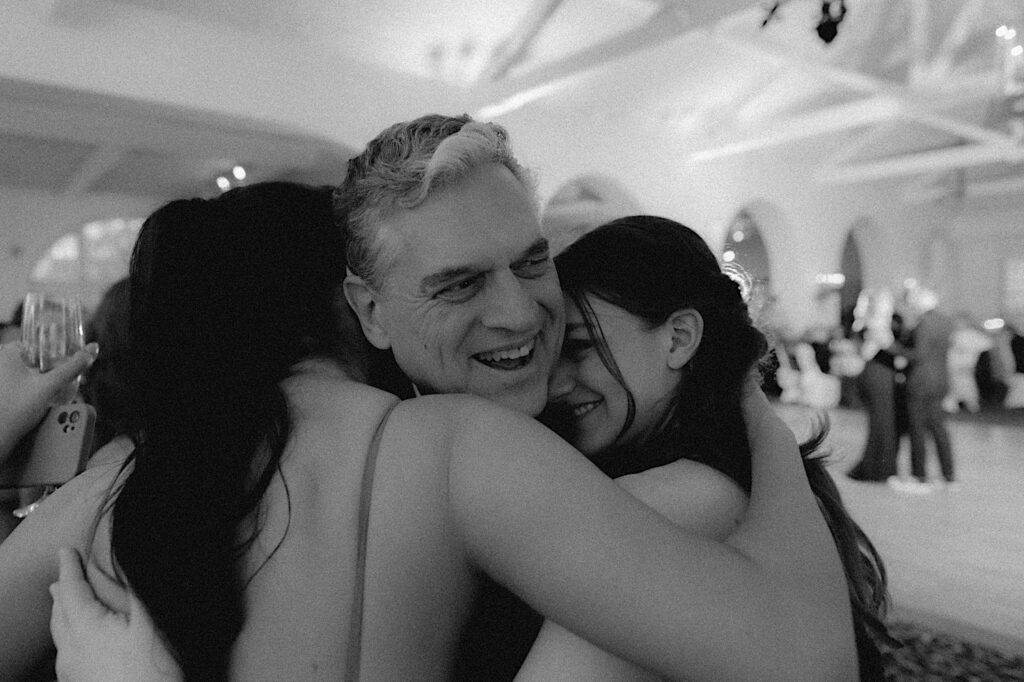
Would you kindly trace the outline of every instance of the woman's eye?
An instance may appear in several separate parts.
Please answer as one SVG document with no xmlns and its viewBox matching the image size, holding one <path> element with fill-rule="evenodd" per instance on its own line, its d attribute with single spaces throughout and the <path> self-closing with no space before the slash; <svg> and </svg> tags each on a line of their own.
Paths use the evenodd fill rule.
<svg viewBox="0 0 1024 682">
<path fill-rule="evenodd" d="M 588 339 L 578 339 L 568 338 L 563 341 L 562 352 L 563 358 L 572 361 L 577 361 L 581 359 L 585 353 L 593 347 L 593 343 Z"/>
<path fill-rule="evenodd" d="M 516 265 L 515 271 L 518 276 L 528 278 L 536 278 L 546 274 L 551 263 L 550 258 L 545 256 L 524 260 Z"/>
</svg>

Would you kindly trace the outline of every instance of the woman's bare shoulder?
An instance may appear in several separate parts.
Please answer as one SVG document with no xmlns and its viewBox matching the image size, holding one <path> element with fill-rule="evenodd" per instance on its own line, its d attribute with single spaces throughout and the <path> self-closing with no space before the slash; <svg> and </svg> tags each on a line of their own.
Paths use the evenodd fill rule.
<svg viewBox="0 0 1024 682">
<path fill-rule="evenodd" d="M 466 394 L 446 394 L 425 396 L 403 401 L 394 411 L 391 424 L 403 429 L 413 429 L 418 433 L 431 436 L 450 446 L 460 443 L 500 443 L 507 439 L 559 439 L 529 416 L 509 409 L 484 398 Z"/>
<path fill-rule="evenodd" d="M 323 363 L 310 366 L 304 366 L 284 384 L 290 400 L 301 416 L 330 416 L 340 414 L 353 414 L 364 415 L 377 412 L 397 402 L 398 398 L 391 394 L 352 379 L 339 369 Z"/>
</svg>

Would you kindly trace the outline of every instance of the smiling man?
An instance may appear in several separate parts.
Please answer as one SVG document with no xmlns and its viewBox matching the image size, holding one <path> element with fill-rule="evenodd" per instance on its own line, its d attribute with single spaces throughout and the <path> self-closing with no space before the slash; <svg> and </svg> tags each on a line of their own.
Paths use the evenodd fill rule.
<svg viewBox="0 0 1024 682">
<path fill-rule="evenodd" d="M 421 393 L 471 393 L 535 416 L 545 405 L 548 379 L 559 351 L 564 323 L 563 299 L 546 240 L 542 238 L 537 201 L 528 175 L 512 155 L 504 129 L 492 124 L 474 122 L 468 117 L 426 116 L 390 127 L 369 143 L 364 153 L 350 161 L 346 179 L 336 194 L 336 205 L 347 229 L 349 271 L 344 292 L 372 346 L 391 350 L 399 367 Z"/>
</svg>

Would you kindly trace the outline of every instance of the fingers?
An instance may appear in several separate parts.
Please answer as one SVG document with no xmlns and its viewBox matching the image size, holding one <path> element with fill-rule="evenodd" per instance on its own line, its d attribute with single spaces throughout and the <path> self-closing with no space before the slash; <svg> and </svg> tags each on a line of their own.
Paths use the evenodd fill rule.
<svg viewBox="0 0 1024 682">
<path fill-rule="evenodd" d="M 82 373 L 93 363 L 99 352 L 98 344 L 90 343 L 83 350 L 79 351 L 68 360 L 58 365 L 43 375 L 47 381 L 49 390 L 56 393 Z"/>
<path fill-rule="evenodd" d="M 106 607 L 98 601 L 91 585 L 86 578 L 82 564 L 81 557 L 76 550 L 68 548 L 61 548 L 59 553 L 60 561 L 60 576 L 58 584 L 61 607 L 66 620 L 77 614 L 97 618 L 107 612 Z"/>
<path fill-rule="evenodd" d="M 54 583 L 49 586 L 49 591 L 52 598 L 51 614 L 49 624 L 50 630 L 55 646 L 59 649 L 66 644 L 67 621 L 64 613 L 62 600 L 59 583 Z"/>
</svg>

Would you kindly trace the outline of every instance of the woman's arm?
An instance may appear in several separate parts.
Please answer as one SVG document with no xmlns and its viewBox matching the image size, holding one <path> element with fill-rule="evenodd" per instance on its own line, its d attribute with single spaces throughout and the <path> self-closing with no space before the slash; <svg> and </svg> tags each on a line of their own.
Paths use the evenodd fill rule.
<svg viewBox="0 0 1024 682">
<path fill-rule="evenodd" d="M 753 453 L 753 491 L 749 511 L 726 545 L 681 530 L 624 492 L 575 451 L 530 420 L 491 408 L 458 418 L 467 425 L 455 440 L 450 468 L 450 502 L 453 521 L 473 561 L 547 617 L 617 656 L 639 663 L 663 676 L 720 679 L 838 680 L 856 677 L 856 663 L 845 585 L 832 542 L 808 489 L 795 439 L 759 392 L 747 407 Z M 795 571 L 787 553 L 811 560 Z"/>
<path fill-rule="evenodd" d="M 89 546 L 93 519 L 100 508 L 106 491 L 116 473 L 117 467 L 102 467 L 85 472 L 63 486 L 41 503 L 0 546 L 0 634 L 0 680 L 21 680 L 54 653 L 48 625 L 51 602 L 47 587 L 58 578 L 58 550 L 60 546 L 74 547 L 82 551 Z"/>
<path fill-rule="evenodd" d="M 722 541 L 734 530 L 746 509 L 747 499 L 741 488 L 725 475 L 701 463 L 683 459 L 667 465 L 617 479 L 617 483 L 635 497 L 677 525 L 705 538 Z M 605 682 L 639 682 L 661 679 L 632 663 L 612 655 L 551 621 L 546 621 L 516 678 L 517 682 L 558 680 L 562 682 L 598 680 Z"/>
</svg>

